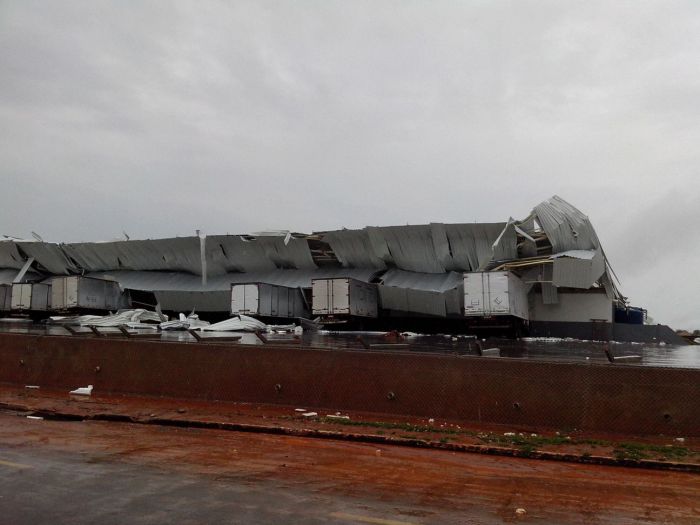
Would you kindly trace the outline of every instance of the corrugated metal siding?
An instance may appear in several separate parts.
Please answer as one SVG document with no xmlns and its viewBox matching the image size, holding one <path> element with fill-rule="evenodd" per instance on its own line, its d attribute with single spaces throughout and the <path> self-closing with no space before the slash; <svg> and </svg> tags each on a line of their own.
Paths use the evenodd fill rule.
<svg viewBox="0 0 700 525">
<path fill-rule="evenodd" d="M 427 225 L 379 227 L 368 227 L 362 230 L 345 230 L 323 233 L 323 240 L 329 244 L 338 258 L 344 265 L 354 267 L 370 267 L 382 269 L 388 265 L 402 270 L 426 273 L 443 273 L 447 271 L 474 271 L 484 266 L 494 259 L 508 259 L 517 257 L 516 235 L 513 227 L 508 228 L 506 223 L 463 224 L 432 223 Z"/>
<path fill-rule="evenodd" d="M 10 240 L 4 240 L 0 239 L 0 268 L 12 269 L 16 269 L 18 270 L 22 268 L 25 262 L 24 257 L 20 254 L 14 241 Z"/>
<path fill-rule="evenodd" d="M 454 272 L 438 274 L 409 272 L 392 268 L 382 278 L 382 283 L 378 288 L 381 306 L 383 309 L 401 312 L 431 315 L 443 317 L 449 314 L 460 314 L 462 306 L 462 274 Z"/>
<path fill-rule="evenodd" d="M 201 274 L 200 242 L 198 237 L 179 237 L 175 238 L 150 240 L 135 240 L 99 243 L 86 243 L 66 244 L 62 246 L 66 254 L 74 260 L 83 269 L 88 272 L 119 270 L 154 271 L 179 271 Z"/>
<path fill-rule="evenodd" d="M 59 244 L 33 241 L 17 241 L 18 248 L 28 257 L 33 257 L 37 263 L 47 271 L 53 275 L 66 275 L 79 272 L 79 270 L 68 258 Z"/>
<path fill-rule="evenodd" d="M 588 289 L 600 278 L 605 270 L 605 265 L 603 257 L 599 250 L 592 250 L 588 251 L 571 251 L 563 253 L 553 257 L 553 270 L 552 279 L 554 286 L 561 287 Z"/>
</svg>

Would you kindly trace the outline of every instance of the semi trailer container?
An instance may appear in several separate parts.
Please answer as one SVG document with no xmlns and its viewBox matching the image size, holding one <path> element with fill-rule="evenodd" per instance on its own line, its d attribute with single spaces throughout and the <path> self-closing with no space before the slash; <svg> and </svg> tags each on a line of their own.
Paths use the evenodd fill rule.
<svg viewBox="0 0 700 525">
<path fill-rule="evenodd" d="M 52 280 L 51 309 L 55 311 L 82 310 L 98 310 L 102 311 L 115 310 L 128 305 L 124 304 L 123 293 L 118 282 L 114 281 L 82 276 L 68 276 L 66 277 L 57 277 Z"/>
<path fill-rule="evenodd" d="M 308 309 L 301 289 L 263 283 L 238 283 L 231 286 L 231 314 L 240 314 L 269 317 L 292 318 L 308 317 Z"/>
<path fill-rule="evenodd" d="M 45 311 L 49 310 L 51 303 L 51 285 L 44 283 L 14 283 L 12 286 L 11 299 L 11 310 L 20 312 L 25 311 Z"/>
<path fill-rule="evenodd" d="M 512 272 L 502 271 L 495 272 L 473 272 L 464 274 L 464 316 L 471 317 L 511 316 L 525 320 L 529 320 L 529 306 L 527 296 L 527 290 L 521 279 Z"/>
<path fill-rule="evenodd" d="M 316 316 L 342 316 L 378 318 L 378 294 L 376 285 L 349 278 L 331 278 L 329 279 L 312 279 L 312 313 Z"/>
</svg>

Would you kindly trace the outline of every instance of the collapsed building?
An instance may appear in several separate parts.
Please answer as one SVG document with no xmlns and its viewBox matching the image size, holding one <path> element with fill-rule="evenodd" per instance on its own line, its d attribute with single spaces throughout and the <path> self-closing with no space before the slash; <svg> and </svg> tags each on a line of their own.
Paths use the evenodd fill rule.
<svg viewBox="0 0 700 525">
<path fill-rule="evenodd" d="M 644 341 L 661 340 L 670 328 L 644 326 L 644 310 L 630 307 L 618 288 L 616 277 L 588 217 L 556 195 L 536 206 L 527 218 L 499 223 L 432 224 L 407 226 L 370 227 L 303 234 L 287 232 L 266 232 L 250 235 L 202 235 L 164 239 L 56 244 L 40 241 L 12 239 L 0 240 L 0 309 L 6 313 L 111 310 L 128 306 L 159 305 L 163 311 L 223 315 L 242 313 L 275 318 L 315 317 L 322 323 L 349 326 L 469 332 L 501 330 L 511 334 Z"/>
</svg>

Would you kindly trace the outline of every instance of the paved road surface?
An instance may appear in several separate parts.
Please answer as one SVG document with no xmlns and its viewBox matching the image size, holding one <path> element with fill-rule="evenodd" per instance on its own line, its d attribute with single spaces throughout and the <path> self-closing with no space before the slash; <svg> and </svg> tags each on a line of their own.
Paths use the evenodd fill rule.
<svg viewBox="0 0 700 525">
<path fill-rule="evenodd" d="M 432 523 L 586 523 L 599 524 L 700 523 L 700 475 L 623 468 L 589 466 L 396 447 L 386 447 L 325 440 L 220 431 L 168 428 L 101 422 L 74 422 L 35 420 L 5 412 L 0 414 L 0 524 L 113 524 L 338 523 L 403 524 Z M 514 512 L 523 507 L 527 513 L 519 518 Z"/>
</svg>

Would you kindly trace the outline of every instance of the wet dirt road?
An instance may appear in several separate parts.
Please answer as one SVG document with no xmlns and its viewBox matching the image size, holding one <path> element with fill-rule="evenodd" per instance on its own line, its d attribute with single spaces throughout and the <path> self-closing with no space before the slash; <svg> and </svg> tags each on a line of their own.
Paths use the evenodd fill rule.
<svg viewBox="0 0 700 525">
<path fill-rule="evenodd" d="M 700 475 L 685 473 L 559 463 L 292 437 L 210 430 L 144 426 L 114 422 L 33 420 L 7 411 L 0 414 L 0 522 L 4 524 L 161 523 L 511 523 L 697 523 L 700 519 Z M 527 514 L 516 516 L 515 509 L 524 508 Z"/>
</svg>

